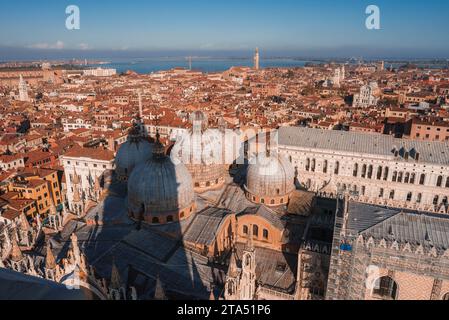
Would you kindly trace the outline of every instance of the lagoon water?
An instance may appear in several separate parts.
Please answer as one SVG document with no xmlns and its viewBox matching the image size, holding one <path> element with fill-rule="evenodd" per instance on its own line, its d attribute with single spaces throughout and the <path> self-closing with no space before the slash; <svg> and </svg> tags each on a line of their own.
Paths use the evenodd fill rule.
<svg viewBox="0 0 449 320">
<path fill-rule="evenodd" d="M 185 58 L 149 58 L 147 59 L 141 59 L 113 60 L 101 65 L 93 65 L 90 67 L 114 68 L 119 73 L 125 72 L 131 70 L 141 74 L 145 74 L 165 70 L 169 70 L 173 68 L 180 67 L 189 68 L 189 61 Z M 234 66 L 246 66 L 250 67 L 254 64 L 252 59 L 230 58 L 226 59 L 210 58 L 192 58 L 192 69 L 208 73 L 213 72 L 222 72 Z M 303 67 L 308 61 L 283 58 L 281 59 L 269 59 L 261 60 L 260 64 L 261 68 L 276 67 Z"/>
</svg>

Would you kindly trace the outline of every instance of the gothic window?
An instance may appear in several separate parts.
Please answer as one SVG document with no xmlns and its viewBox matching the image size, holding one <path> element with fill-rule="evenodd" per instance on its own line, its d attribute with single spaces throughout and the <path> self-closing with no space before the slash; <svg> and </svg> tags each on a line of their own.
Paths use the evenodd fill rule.
<svg viewBox="0 0 449 320">
<path fill-rule="evenodd" d="M 397 171 L 394 171 L 393 173 L 392 182 L 396 182 L 397 181 L 397 177 L 398 175 Z"/>
<path fill-rule="evenodd" d="M 310 170 L 310 160 L 308 157 L 306 160 L 306 166 L 305 170 L 308 171 Z"/>
<path fill-rule="evenodd" d="M 394 200 L 395 196 L 395 191 L 393 190 L 391 190 L 390 195 L 390 199 L 393 200 Z"/>
<path fill-rule="evenodd" d="M 243 232 L 246 236 L 247 235 L 249 231 L 248 226 L 243 226 Z"/>
<path fill-rule="evenodd" d="M 259 229 L 257 225 L 254 225 L 253 228 L 253 235 L 254 237 L 258 237 L 259 233 Z"/>
<path fill-rule="evenodd" d="M 404 183 L 409 183 L 410 177 L 410 173 L 406 172 L 408 173 L 405 174 Z"/>
<path fill-rule="evenodd" d="M 361 177 L 364 178 L 366 177 L 367 170 L 367 166 L 365 163 L 362 168 L 362 173 Z"/>
<path fill-rule="evenodd" d="M 403 172 L 399 172 L 398 175 L 398 177 L 397 182 L 402 183 L 403 179 Z"/>
<path fill-rule="evenodd" d="M 385 167 L 384 174 L 384 181 L 387 181 L 388 179 L 389 171 L 389 167 Z"/>
<path fill-rule="evenodd" d="M 312 160 L 311 171 L 314 172 L 315 172 L 316 166 L 316 160 L 314 159 Z"/>
<path fill-rule="evenodd" d="M 269 233 L 268 230 L 264 229 L 263 232 L 263 238 L 266 240 L 268 240 Z"/>
<path fill-rule="evenodd" d="M 200 185 L 197 181 L 195 184 L 195 188 L 199 188 L 200 186 Z"/>
<path fill-rule="evenodd" d="M 171 215 L 167 217 L 167 223 L 172 222 L 173 222 L 173 215 L 172 217 Z"/>
<path fill-rule="evenodd" d="M 263 204 L 265 204 L 265 199 L 263 197 L 261 200 L 262 205 Z"/>
<path fill-rule="evenodd" d="M 421 203 L 422 199 L 422 193 L 419 193 L 417 196 L 417 200 L 416 201 L 417 203 Z"/>
<path fill-rule="evenodd" d="M 387 276 L 380 278 L 376 280 L 375 285 L 375 287 L 373 291 L 373 294 L 382 298 L 396 300 L 398 291 L 398 287 L 396 282 L 391 278 Z"/>
<path fill-rule="evenodd" d="M 358 176 L 358 171 L 359 167 L 357 163 L 354 165 L 353 176 L 356 177 Z"/>
<path fill-rule="evenodd" d="M 373 171 L 373 167 L 371 164 L 368 169 L 368 179 L 372 179 Z"/>
<path fill-rule="evenodd" d="M 323 173 L 325 173 L 326 175 L 328 168 L 328 162 L 326 159 L 324 162 L 323 169 Z"/>
<path fill-rule="evenodd" d="M 384 194 L 384 189 L 382 188 L 380 189 L 379 198 L 383 198 Z"/>
<path fill-rule="evenodd" d="M 442 300 L 449 300 L 449 293 L 447 293 L 443 296 Z"/>
<path fill-rule="evenodd" d="M 442 187 L 443 182 L 443 178 L 442 176 L 438 176 L 437 181 L 437 182 L 436 186 L 438 187 Z"/>
<path fill-rule="evenodd" d="M 159 218 L 158 217 L 154 217 L 152 220 L 152 223 L 155 224 L 159 224 Z"/>
<path fill-rule="evenodd" d="M 421 174 L 420 181 L 420 185 L 424 185 L 425 184 L 426 176 L 425 174 Z"/>
<path fill-rule="evenodd" d="M 275 204 L 275 200 L 273 199 L 270 201 L 271 205 L 274 205 Z"/>
<path fill-rule="evenodd" d="M 446 181 L 446 188 L 449 188 L 449 176 Z"/>
<path fill-rule="evenodd" d="M 381 180 L 382 179 L 382 175 L 383 167 L 381 166 L 378 167 L 377 176 L 377 180 Z"/>
<path fill-rule="evenodd" d="M 438 195 L 434 197 L 433 203 L 434 205 L 438 205 L 439 201 L 439 196 Z"/>
<path fill-rule="evenodd" d="M 366 188 L 367 187 L 363 186 L 361 188 L 361 195 L 364 196 L 365 196 Z"/>
<path fill-rule="evenodd" d="M 413 197 L 412 192 L 409 192 L 407 195 L 407 199 L 406 200 L 407 202 L 411 202 L 412 200 L 412 195 Z"/>
<path fill-rule="evenodd" d="M 411 184 L 415 184 L 416 178 L 416 174 L 414 173 L 412 173 L 410 179 L 409 183 Z"/>
<path fill-rule="evenodd" d="M 341 164 L 337 161 L 335 165 L 335 169 L 334 173 L 335 175 L 339 175 L 340 165 Z"/>
</svg>

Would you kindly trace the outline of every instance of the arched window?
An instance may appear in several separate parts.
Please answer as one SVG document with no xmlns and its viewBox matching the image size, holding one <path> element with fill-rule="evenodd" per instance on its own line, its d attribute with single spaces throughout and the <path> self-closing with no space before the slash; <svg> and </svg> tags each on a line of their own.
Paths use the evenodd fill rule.
<svg viewBox="0 0 449 320">
<path fill-rule="evenodd" d="M 388 179 L 389 171 L 389 167 L 385 167 L 384 174 L 384 181 L 387 181 Z"/>
<path fill-rule="evenodd" d="M 314 159 L 312 160 L 311 171 L 314 172 L 315 172 L 316 168 L 316 160 Z"/>
<path fill-rule="evenodd" d="M 398 175 L 398 177 L 397 182 L 402 183 L 403 179 L 403 172 L 399 172 Z"/>
<path fill-rule="evenodd" d="M 368 179 L 372 179 L 373 173 L 373 167 L 371 164 L 368 169 Z"/>
<path fill-rule="evenodd" d="M 442 300 L 449 300 L 449 293 L 446 293 L 442 298 Z"/>
<path fill-rule="evenodd" d="M 393 173 L 392 182 L 396 182 L 397 181 L 397 177 L 398 175 L 397 171 L 394 171 Z"/>
<path fill-rule="evenodd" d="M 395 191 L 393 190 L 391 190 L 390 195 L 390 199 L 393 200 L 394 200 L 395 196 Z"/>
<path fill-rule="evenodd" d="M 254 237 L 258 237 L 259 233 L 259 229 L 257 225 L 253 225 L 253 235 Z"/>
<path fill-rule="evenodd" d="M 364 178 L 366 177 L 367 170 L 367 166 L 365 163 L 362 167 L 362 172 L 361 177 Z"/>
<path fill-rule="evenodd" d="M 422 193 L 419 193 L 417 196 L 416 203 L 421 203 L 422 199 Z"/>
<path fill-rule="evenodd" d="M 425 184 L 426 176 L 425 174 L 421 174 L 420 179 L 419 185 L 420 183 L 420 185 L 424 185 Z"/>
<path fill-rule="evenodd" d="M 265 204 L 265 199 L 263 197 L 261 200 L 262 205 L 263 204 Z"/>
<path fill-rule="evenodd" d="M 272 204 L 270 205 L 274 205 L 275 204 L 275 200 L 273 198 L 270 203 Z"/>
<path fill-rule="evenodd" d="M 357 163 L 354 165 L 353 176 L 356 177 L 358 176 L 358 171 L 359 167 Z"/>
<path fill-rule="evenodd" d="M 195 184 L 195 188 L 199 188 L 200 186 L 200 185 L 197 181 Z"/>
<path fill-rule="evenodd" d="M 268 230 L 264 229 L 263 232 L 263 237 L 266 241 L 268 239 L 269 235 L 269 234 Z"/>
<path fill-rule="evenodd" d="M 335 165 L 335 169 L 334 174 L 337 175 L 339 174 L 340 168 L 340 164 L 338 160 Z"/>
<path fill-rule="evenodd" d="M 439 203 L 439 197 L 437 194 L 434 198 L 433 203 L 434 205 L 438 205 Z"/>
<path fill-rule="evenodd" d="M 308 157 L 306 160 L 306 165 L 305 170 L 308 171 L 310 170 L 310 160 Z"/>
<path fill-rule="evenodd" d="M 407 195 L 407 199 L 406 200 L 407 202 L 411 202 L 412 200 L 412 196 L 413 196 L 412 192 L 409 192 Z"/>
<path fill-rule="evenodd" d="M 410 177 L 410 173 L 406 172 L 408 173 L 405 173 L 404 182 L 405 183 L 409 183 Z"/>
<path fill-rule="evenodd" d="M 377 180 L 381 180 L 382 179 L 382 175 L 383 167 L 381 166 L 378 167 L 377 176 Z"/>
<path fill-rule="evenodd" d="M 416 180 L 416 174 L 414 173 L 412 173 L 410 179 L 409 183 L 411 184 L 415 184 Z"/>
<path fill-rule="evenodd" d="M 243 232 L 246 236 L 247 235 L 249 230 L 248 228 L 249 227 L 245 225 L 244 227 L 243 225 Z"/>
<path fill-rule="evenodd" d="M 173 216 L 169 215 L 171 216 L 168 216 L 166 220 L 167 222 L 168 223 L 173 222 Z"/>
<path fill-rule="evenodd" d="M 324 162 L 323 169 L 323 173 L 325 173 L 326 175 L 328 168 L 328 162 L 326 159 Z"/>
<path fill-rule="evenodd" d="M 442 176 L 438 176 L 437 181 L 437 182 L 436 186 L 438 187 L 442 187 L 443 182 L 443 178 Z"/>
<path fill-rule="evenodd" d="M 152 222 L 154 224 L 159 224 L 159 218 L 157 217 L 153 217 Z"/>
<path fill-rule="evenodd" d="M 446 188 L 449 188 L 449 176 L 446 180 L 446 186 L 445 184 Z"/>
<path fill-rule="evenodd" d="M 387 276 L 380 278 L 376 280 L 375 285 L 375 287 L 373 291 L 373 295 L 375 295 L 385 299 L 390 299 L 395 300 L 397 299 L 398 287 L 396 282 L 391 278 Z"/>
</svg>

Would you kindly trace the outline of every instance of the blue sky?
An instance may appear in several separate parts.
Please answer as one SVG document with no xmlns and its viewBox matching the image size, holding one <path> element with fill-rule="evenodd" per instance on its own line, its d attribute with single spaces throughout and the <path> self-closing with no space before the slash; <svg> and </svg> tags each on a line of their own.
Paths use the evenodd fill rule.
<svg viewBox="0 0 449 320">
<path fill-rule="evenodd" d="M 43 52 L 61 55 L 65 52 L 84 52 L 85 56 L 117 52 L 135 54 L 139 52 L 249 52 L 257 46 L 266 53 L 284 55 L 351 56 L 363 55 L 401 57 L 449 57 L 449 0 L 371 0 L 276 0 L 208 0 L 111 0 L 107 1 L 93 0 L 33 0 L 11 1 L 1 0 L 0 23 L 0 60 L 14 54 L 30 56 Z M 366 30 L 365 25 L 365 8 L 372 3 L 380 7 L 381 13 L 381 30 Z M 71 4 L 79 5 L 81 13 L 81 29 L 69 31 L 65 27 L 66 14 L 64 9 Z"/>
</svg>

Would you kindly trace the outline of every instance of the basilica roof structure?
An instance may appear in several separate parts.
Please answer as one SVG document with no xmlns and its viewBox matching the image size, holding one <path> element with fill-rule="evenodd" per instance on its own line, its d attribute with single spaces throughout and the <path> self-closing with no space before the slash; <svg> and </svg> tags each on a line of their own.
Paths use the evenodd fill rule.
<svg viewBox="0 0 449 320">
<path fill-rule="evenodd" d="M 219 188 L 224 184 L 225 168 L 223 156 L 222 133 L 217 129 L 209 129 L 207 124 L 208 122 L 207 116 L 201 111 L 195 111 L 190 117 L 193 126 L 191 130 L 180 137 L 177 142 L 172 151 L 172 157 L 185 164 L 192 176 L 194 183 L 195 191 L 200 193 Z"/>
<path fill-rule="evenodd" d="M 249 200 L 255 203 L 264 204 L 268 206 L 276 206 L 288 204 L 290 194 L 295 190 L 294 180 L 295 178 L 295 172 L 293 167 L 289 161 L 282 155 L 261 153 L 251 160 L 248 168 L 245 189 Z"/>
<path fill-rule="evenodd" d="M 165 153 L 164 146 L 159 142 L 159 135 L 153 149 L 153 157 L 135 168 L 128 182 L 128 203 L 130 216 L 135 219 L 154 224 L 169 223 L 185 219 L 193 213 L 195 207 L 192 177 L 184 164 L 180 163 L 175 164 Z"/>
<path fill-rule="evenodd" d="M 127 141 L 122 145 L 120 147 L 118 151 L 115 159 L 115 163 L 116 167 L 115 171 L 118 179 L 122 181 L 127 181 L 131 174 L 134 168 L 138 165 L 148 160 L 152 157 L 152 145 L 146 140 L 141 136 L 140 128 L 136 124 L 130 134 Z"/>
</svg>

